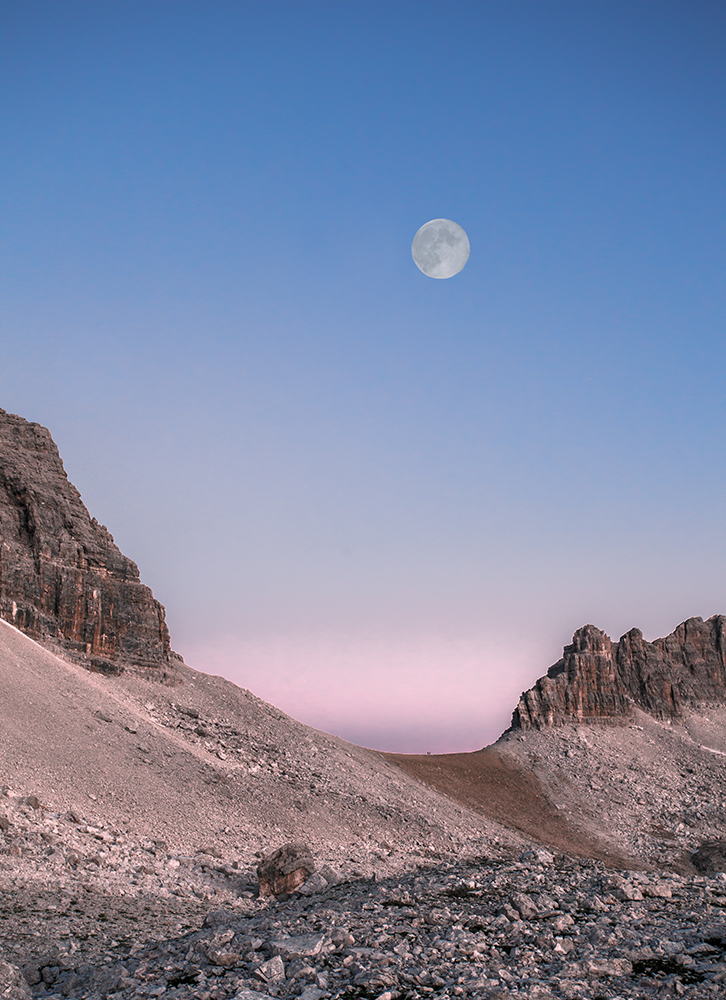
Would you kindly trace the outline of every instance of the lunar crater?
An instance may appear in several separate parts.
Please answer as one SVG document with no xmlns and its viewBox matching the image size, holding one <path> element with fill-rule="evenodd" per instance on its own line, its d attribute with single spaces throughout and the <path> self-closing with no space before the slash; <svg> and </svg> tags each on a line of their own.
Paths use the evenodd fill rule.
<svg viewBox="0 0 726 1000">
<path fill-rule="evenodd" d="M 448 219 L 435 219 L 426 223 L 417 231 L 412 244 L 412 257 L 418 268 L 429 277 L 440 279 L 450 278 L 461 271 L 467 262 L 470 252 L 470 244 L 466 233 L 461 226 Z"/>
</svg>

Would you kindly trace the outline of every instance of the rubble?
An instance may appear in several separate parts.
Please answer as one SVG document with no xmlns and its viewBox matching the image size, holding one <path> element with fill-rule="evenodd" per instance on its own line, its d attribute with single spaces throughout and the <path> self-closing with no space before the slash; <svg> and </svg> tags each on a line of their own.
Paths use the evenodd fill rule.
<svg viewBox="0 0 726 1000">
<path fill-rule="evenodd" d="M 601 862 L 538 850 L 489 849 L 477 857 L 420 860 L 416 866 L 387 878 L 355 876 L 337 861 L 338 881 L 309 896 L 296 891 L 281 900 L 256 896 L 253 860 L 235 869 L 235 859 L 224 856 L 215 868 L 206 863 L 210 855 L 182 856 L 86 817 L 71 818 L 27 805 L 27 794 L 5 795 L 3 812 L 9 823 L 0 837 L 6 853 L 0 857 L 0 945 L 2 986 L 21 974 L 23 992 L 6 995 L 65 1000 L 245 1000 L 274 997 L 330 998 L 381 997 L 404 1000 L 465 997 L 576 998 L 719 997 L 726 991 L 726 876 L 656 871 L 611 871 Z M 77 864 L 66 863 L 69 853 L 78 855 Z"/>
</svg>

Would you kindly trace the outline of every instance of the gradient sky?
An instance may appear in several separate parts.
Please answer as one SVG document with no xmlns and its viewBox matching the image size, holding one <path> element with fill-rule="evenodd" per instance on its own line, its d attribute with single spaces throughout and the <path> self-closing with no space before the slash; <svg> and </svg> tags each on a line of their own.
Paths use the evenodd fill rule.
<svg viewBox="0 0 726 1000">
<path fill-rule="evenodd" d="M 0 7 L 0 192 L 3 222 L 0 354 L 0 406 L 49 427 L 90 512 L 106 525 L 166 608 L 174 647 L 197 669 L 223 674 L 303 721 L 375 748 L 416 752 L 478 749 L 506 728 L 520 693 L 553 663 L 576 628 L 590 621 L 615 638 L 636 624 L 652 640 L 691 616 L 726 612 L 726 8 L 721 2 L 502 0 L 493 3 L 165 0 L 6 0 Z M 463 225 L 472 245 L 468 265 L 451 280 L 429 280 L 411 261 L 410 242 L 421 224 L 441 216 Z"/>
</svg>

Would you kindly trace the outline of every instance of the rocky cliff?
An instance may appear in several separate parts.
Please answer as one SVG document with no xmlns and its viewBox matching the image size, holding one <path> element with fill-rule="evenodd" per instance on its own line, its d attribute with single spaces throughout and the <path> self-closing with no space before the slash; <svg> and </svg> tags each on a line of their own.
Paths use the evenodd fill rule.
<svg viewBox="0 0 726 1000">
<path fill-rule="evenodd" d="M 25 633 L 90 669 L 113 674 L 128 667 L 147 670 L 162 680 L 172 680 L 173 662 L 164 608 L 140 581 L 137 565 L 120 552 L 107 528 L 91 518 L 77 490 L 68 480 L 58 450 L 48 429 L 0 409 L 0 616 Z"/>
<path fill-rule="evenodd" d="M 640 630 L 633 629 L 614 642 L 603 632 L 591 625 L 586 625 L 574 634 L 572 644 L 564 648 L 563 657 L 529 690 L 523 693 L 512 717 L 512 728 L 540 729 L 572 722 L 620 721 L 626 718 L 634 705 L 658 718 L 677 718 L 684 708 L 726 703 L 726 616 L 713 616 L 705 622 L 699 617 L 689 619 L 677 627 L 671 635 L 650 643 L 644 640 Z"/>
</svg>

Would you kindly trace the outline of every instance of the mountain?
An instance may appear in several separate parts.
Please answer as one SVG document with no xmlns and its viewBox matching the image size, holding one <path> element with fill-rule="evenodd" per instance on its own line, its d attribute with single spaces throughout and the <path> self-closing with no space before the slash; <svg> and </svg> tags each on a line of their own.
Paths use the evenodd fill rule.
<svg viewBox="0 0 726 1000">
<path fill-rule="evenodd" d="M 563 852 L 623 865 L 654 864 L 683 868 L 702 841 L 726 831 L 716 787 L 723 782 L 726 757 L 726 617 L 690 618 L 667 637 L 648 644 L 636 628 L 615 643 L 591 624 L 578 630 L 560 660 L 521 697 L 509 730 L 492 746 L 473 753 L 428 756 L 387 754 L 356 747 L 299 723 L 229 681 L 193 670 L 172 652 L 163 608 L 139 579 L 138 567 L 119 551 L 107 529 L 92 519 L 65 473 L 57 448 L 46 429 L 0 410 L 0 619 L 0 673 L 2 681 L 0 766 L 9 785 L 30 787 L 61 809 L 90 796 L 107 818 L 187 845 L 217 836 L 227 814 L 250 845 L 303 835 L 313 843 L 355 853 L 378 841 L 393 844 L 399 862 L 423 850 L 460 852 L 491 836 L 507 843 L 535 841 Z"/>
<path fill-rule="evenodd" d="M 172 652 L 163 608 L 149 589 L 140 582 L 137 565 L 120 552 L 107 528 L 90 516 L 77 489 L 68 481 L 57 447 L 46 428 L 0 409 L 0 616 L 30 636 L 89 669 L 115 675 L 126 669 L 144 670 L 164 681 L 173 682 L 174 664 L 179 660 Z"/>
<path fill-rule="evenodd" d="M 352 856 L 362 863 L 373 853 L 390 854 L 378 845 L 387 841 L 396 852 L 392 863 L 414 852 L 471 849 L 482 835 L 521 844 L 521 838 L 413 780 L 379 754 L 304 725 L 226 679 L 196 671 L 182 662 L 176 669 L 182 683 L 170 687 L 127 670 L 117 677 L 94 673 L 58 657 L 7 624 L 0 621 L 0 732 L 0 782 L 36 795 L 46 807 L 56 811 L 92 811 L 99 821 L 134 830 L 136 835 L 160 839 L 187 853 L 209 843 L 241 852 L 251 865 L 255 853 L 288 840 L 307 839 L 314 850 L 326 852 L 333 861 Z"/>
<path fill-rule="evenodd" d="M 602 979 L 598 996 L 650 997 L 664 985 L 685 996 L 718 995 L 726 966 L 723 879 L 712 874 L 726 869 L 726 698 L 723 616 L 688 619 L 667 637 L 648 644 L 636 628 L 615 643 L 590 624 L 577 631 L 561 659 L 521 697 L 509 729 L 492 745 L 470 754 L 402 755 L 367 750 L 306 726 L 227 680 L 195 670 L 172 652 L 163 609 L 104 527 L 91 518 L 67 476 L 48 430 L 0 410 L 0 997 L 172 995 L 187 998 L 298 996 L 322 1000 L 335 982 L 345 996 L 421 995 L 444 986 L 463 995 L 500 996 L 514 983 L 520 997 L 582 996 L 581 980 Z M 260 857 L 291 841 L 305 841 L 319 868 L 301 898 L 257 899 L 255 873 Z"/>
<path fill-rule="evenodd" d="M 623 722 L 631 716 L 633 708 L 639 708 L 656 718 L 673 720 L 683 717 L 686 708 L 702 708 L 726 704 L 726 616 L 716 615 L 704 622 L 701 617 L 689 618 L 666 637 L 647 643 L 639 629 L 634 628 L 614 642 L 603 632 L 591 625 L 584 626 L 575 633 L 571 644 L 564 648 L 563 655 L 532 688 L 522 694 L 512 719 L 512 729 L 541 729 L 573 722 Z"/>
</svg>

